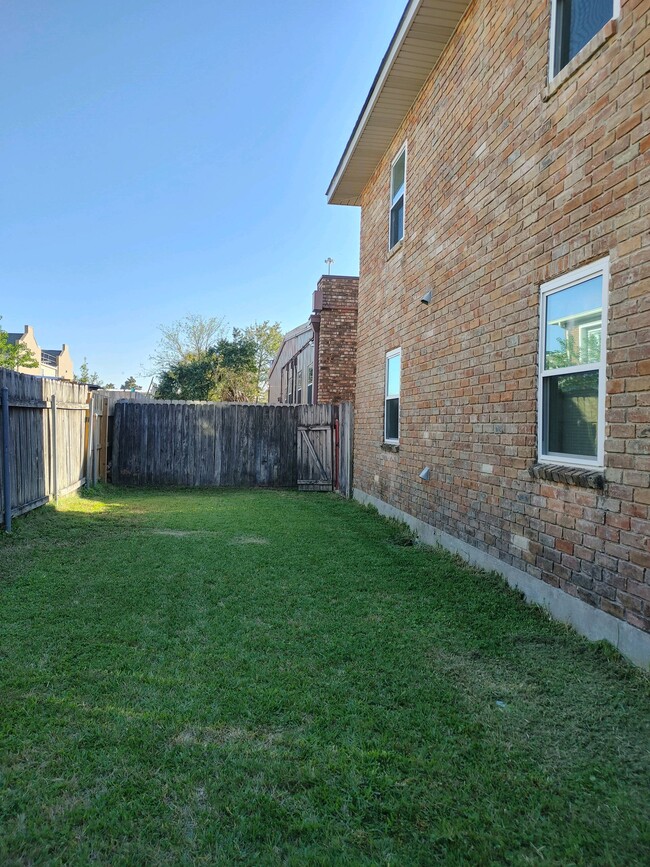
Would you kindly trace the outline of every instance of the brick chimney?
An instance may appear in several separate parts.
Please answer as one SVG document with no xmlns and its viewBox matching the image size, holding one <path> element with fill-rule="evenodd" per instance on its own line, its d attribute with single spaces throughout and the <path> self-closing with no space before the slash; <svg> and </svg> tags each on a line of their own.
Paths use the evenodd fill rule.
<svg viewBox="0 0 650 867">
<path fill-rule="evenodd" d="M 313 296 L 313 310 L 312 323 L 318 320 L 318 338 L 315 348 L 317 375 L 315 379 L 315 402 L 326 403 L 336 403 L 344 401 L 354 401 L 356 380 L 356 360 L 358 277 L 322 275 Z"/>
</svg>

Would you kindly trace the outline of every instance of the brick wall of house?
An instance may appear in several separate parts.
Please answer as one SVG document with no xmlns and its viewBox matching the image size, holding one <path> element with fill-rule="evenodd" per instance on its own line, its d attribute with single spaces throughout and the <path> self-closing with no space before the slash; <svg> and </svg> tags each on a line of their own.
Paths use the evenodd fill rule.
<svg viewBox="0 0 650 867">
<path fill-rule="evenodd" d="M 354 277 L 324 275 L 319 281 L 316 297 L 320 297 L 320 328 L 318 370 L 318 403 L 338 403 L 344 401 L 354 401 L 356 377 L 358 278 Z"/>
<path fill-rule="evenodd" d="M 364 192 L 362 210 L 354 486 L 644 631 L 650 624 L 650 0 L 621 0 L 621 16 L 599 49 L 552 94 L 547 89 L 550 3 L 546 0 L 475 0 Z M 536 460 L 539 285 L 604 256 L 611 257 L 608 318 L 605 489 L 597 490 L 531 477 L 528 469 Z M 401 433 L 398 454 L 382 450 L 385 352 L 402 348 Z M 389 163 L 408 140 L 405 235 L 399 250 L 388 255 Z M 432 288 L 433 302 L 427 308 L 418 299 Z M 417 478 L 424 465 L 431 466 L 430 482 Z"/>
</svg>

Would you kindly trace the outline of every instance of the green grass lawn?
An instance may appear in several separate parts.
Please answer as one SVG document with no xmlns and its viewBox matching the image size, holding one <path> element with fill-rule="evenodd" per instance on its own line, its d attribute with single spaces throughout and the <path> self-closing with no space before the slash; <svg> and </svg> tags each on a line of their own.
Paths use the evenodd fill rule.
<svg viewBox="0 0 650 867">
<path fill-rule="evenodd" d="M 650 852 L 650 692 L 647 678 L 606 647 L 590 644 L 521 601 L 499 578 L 466 568 L 444 553 L 408 544 L 404 529 L 335 496 L 286 492 L 140 492 L 106 488 L 91 497 L 68 500 L 15 521 L 13 536 L 0 538 L 1 864 L 148 865 L 181 864 L 331 865 L 528 864 L 648 864 Z"/>
</svg>

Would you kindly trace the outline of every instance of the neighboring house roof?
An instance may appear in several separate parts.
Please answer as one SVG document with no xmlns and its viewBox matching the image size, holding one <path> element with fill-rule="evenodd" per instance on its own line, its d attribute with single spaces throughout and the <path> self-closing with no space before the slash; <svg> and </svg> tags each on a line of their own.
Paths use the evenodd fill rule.
<svg viewBox="0 0 650 867">
<path fill-rule="evenodd" d="M 269 374 L 271 376 L 279 359 L 283 355 L 283 351 L 287 343 L 303 334 L 313 331 L 311 324 L 309 321 L 288 332 L 284 335 L 282 343 L 272 363 Z"/>
<path fill-rule="evenodd" d="M 7 340 L 9 344 L 14 345 L 19 341 L 19 339 L 25 336 L 24 333 L 7 333 Z"/>
<path fill-rule="evenodd" d="M 43 348 L 42 353 L 52 356 L 56 356 L 57 357 L 61 354 L 63 350 L 59 349 L 44 349 Z"/>
<path fill-rule="evenodd" d="M 373 83 L 327 192 L 328 202 L 332 204 L 359 205 L 362 191 L 390 145 L 402 122 L 438 61 L 470 3 L 470 0 L 410 0 L 405 10 Z"/>
</svg>

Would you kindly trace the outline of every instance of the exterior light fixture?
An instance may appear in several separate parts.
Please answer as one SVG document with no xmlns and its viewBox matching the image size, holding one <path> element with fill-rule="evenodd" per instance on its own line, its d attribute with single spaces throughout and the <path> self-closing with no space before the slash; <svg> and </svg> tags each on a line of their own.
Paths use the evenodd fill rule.
<svg viewBox="0 0 650 867">
<path fill-rule="evenodd" d="M 419 478 L 427 482 L 430 478 L 430 469 L 427 465 L 422 471 L 419 475 Z"/>
<path fill-rule="evenodd" d="M 432 291 L 428 290 L 422 297 L 420 300 L 422 304 L 428 305 L 432 300 Z"/>
</svg>

